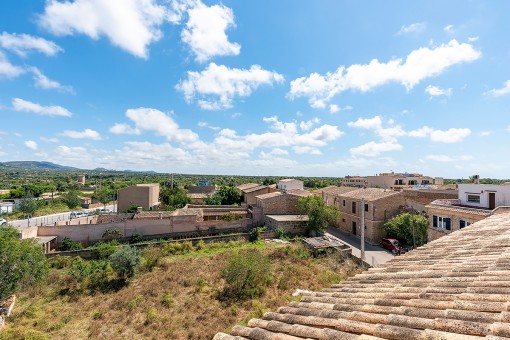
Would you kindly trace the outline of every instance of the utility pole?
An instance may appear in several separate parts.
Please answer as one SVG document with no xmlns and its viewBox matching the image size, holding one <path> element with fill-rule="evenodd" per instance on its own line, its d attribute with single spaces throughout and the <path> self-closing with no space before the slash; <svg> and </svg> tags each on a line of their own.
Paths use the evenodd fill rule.
<svg viewBox="0 0 510 340">
<path fill-rule="evenodd" d="M 171 189 L 175 188 L 174 187 L 173 172 L 171 175 Z"/>
<path fill-rule="evenodd" d="M 360 209 L 361 215 L 361 259 L 363 263 L 365 260 L 365 201 L 363 197 L 361 200 L 361 205 Z"/>
</svg>

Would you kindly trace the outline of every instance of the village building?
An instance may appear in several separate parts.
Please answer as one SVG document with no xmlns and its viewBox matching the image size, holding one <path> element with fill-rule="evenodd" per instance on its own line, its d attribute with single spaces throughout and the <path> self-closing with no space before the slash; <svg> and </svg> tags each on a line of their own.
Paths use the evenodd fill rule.
<svg viewBox="0 0 510 340">
<path fill-rule="evenodd" d="M 159 198 L 160 188 L 159 183 L 153 183 L 149 184 L 138 184 L 120 189 L 117 192 L 117 202 L 118 206 L 117 211 L 122 212 L 126 212 L 130 208 L 134 206 L 141 207 L 145 210 L 151 210 L 160 205 Z"/>
<path fill-rule="evenodd" d="M 258 339 L 450 339 L 507 339 L 510 335 L 510 323 L 508 317 L 508 294 L 510 290 L 510 211 L 499 208 L 500 212 L 484 220 L 397 257 L 376 268 L 372 268 L 320 291 L 304 293 L 300 301 L 293 301 L 274 312 L 265 312 L 262 317 L 249 320 L 246 326 L 239 325 L 232 328 L 231 334 L 217 333 L 213 340 Z"/>
<path fill-rule="evenodd" d="M 308 196 L 313 194 L 309 191 L 303 190 L 291 190 L 286 192 L 277 191 L 256 196 L 256 204 L 248 206 L 249 211 L 252 216 L 254 225 L 263 225 L 265 222 L 265 215 L 299 215 L 300 213 L 297 206 L 299 198 Z M 299 222 L 303 222 L 302 218 Z"/>
<path fill-rule="evenodd" d="M 211 196 L 217 191 L 217 187 L 214 185 L 206 185 L 204 184 L 209 184 L 209 181 L 199 181 L 199 185 L 195 186 L 188 186 L 187 189 L 188 192 L 187 195 L 191 200 L 192 205 L 193 204 L 203 204 L 206 197 Z"/>
<path fill-rule="evenodd" d="M 343 181 L 341 185 L 351 187 L 363 188 L 367 186 L 367 178 L 363 176 L 346 176 Z"/>
<path fill-rule="evenodd" d="M 240 185 L 236 187 L 239 190 L 242 197 L 242 205 L 245 206 L 252 205 L 256 205 L 257 201 L 256 196 L 277 191 L 277 190 L 272 187 L 267 186 L 253 183 L 248 183 L 246 184 Z"/>
<path fill-rule="evenodd" d="M 375 176 L 367 176 L 366 181 L 367 187 L 372 188 L 378 188 L 394 190 L 399 191 L 405 189 L 410 189 L 416 186 L 425 186 L 433 184 L 442 185 L 444 182 L 443 178 L 439 177 L 435 179 L 431 177 L 416 173 L 396 173 L 392 172 L 390 173 L 382 173 Z"/>
<path fill-rule="evenodd" d="M 278 190 L 286 191 L 291 190 L 303 190 L 304 186 L 303 181 L 298 180 L 294 179 L 282 179 L 278 181 L 277 186 L 276 186 Z"/>
<path fill-rule="evenodd" d="M 365 240 L 370 243 L 377 244 L 386 234 L 382 229 L 382 225 L 390 218 L 398 214 L 405 205 L 405 200 L 402 193 L 391 190 L 373 188 L 359 189 L 348 187 L 327 187 L 317 191 L 321 194 L 326 205 L 331 206 L 335 206 L 340 212 L 340 216 L 336 227 L 353 235 L 360 236 L 362 222 L 361 217 L 362 209 L 364 210 Z"/>
</svg>

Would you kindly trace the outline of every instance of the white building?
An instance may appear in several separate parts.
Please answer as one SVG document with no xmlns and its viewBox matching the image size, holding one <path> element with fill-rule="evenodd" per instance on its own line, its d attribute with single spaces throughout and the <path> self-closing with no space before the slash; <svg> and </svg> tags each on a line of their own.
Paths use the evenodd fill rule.
<svg viewBox="0 0 510 340">
<path fill-rule="evenodd" d="M 294 179 L 283 179 L 278 181 L 277 185 L 277 189 L 285 191 L 294 190 L 304 190 L 303 181 L 298 180 Z"/>
<path fill-rule="evenodd" d="M 460 202 L 460 205 L 471 206 L 478 208 L 494 209 L 499 206 L 510 206 L 510 185 L 480 184 L 458 184 L 458 198 Z"/>
<path fill-rule="evenodd" d="M 14 210 L 14 203 L 10 202 L 0 202 L 0 214 L 7 213 L 12 213 Z"/>
</svg>

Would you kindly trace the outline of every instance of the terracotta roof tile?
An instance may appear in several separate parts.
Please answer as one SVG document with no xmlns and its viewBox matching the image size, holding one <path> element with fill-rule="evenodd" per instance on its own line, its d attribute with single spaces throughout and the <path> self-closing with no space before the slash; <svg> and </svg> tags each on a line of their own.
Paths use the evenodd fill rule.
<svg viewBox="0 0 510 340">
<path fill-rule="evenodd" d="M 299 302 L 292 302 L 286 307 L 279 308 L 277 312 L 265 313 L 262 319 L 252 319 L 247 327 L 237 326 L 233 328 L 231 337 L 221 332 L 216 336 L 216 340 L 243 338 L 252 339 L 368 339 L 373 337 L 388 339 L 510 339 L 510 213 L 494 215 L 392 260 L 377 268 L 370 269 L 322 291 L 305 294 Z"/>
</svg>

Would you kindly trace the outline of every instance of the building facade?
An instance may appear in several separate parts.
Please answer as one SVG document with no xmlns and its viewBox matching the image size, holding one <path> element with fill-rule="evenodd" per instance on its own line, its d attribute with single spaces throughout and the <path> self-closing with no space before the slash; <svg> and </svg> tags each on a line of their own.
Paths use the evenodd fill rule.
<svg viewBox="0 0 510 340">
<path fill-rule="evenodd" d="M 277 189 L 280 190 L 284 191 L 293 190 L 303 190 L 304 186 L 303 181 L 298 180 L 294 179 L 283 179 L 278 181 L 277 185 Z"/>
<path fill-rule="evenodd" d="M 366 177 L 358 176 L 346 176 L 343 181 L 342 185 L 344 186 L 362 188 L 367 187 L 367 179 Z"/>
<path fill-rule="evenodd" d="M 382 173 L 375 176 L 367 176 L 366 179 L 367 183 L 367 187 L 374 188 L 379 188 L 386 189 L 395 190 L 399 191 L 405 189 L 409 189 L 416 186 L 424 186 L 434 184 L 443 185 L 443 178 L 437 178 L 435 179 L 431 177 L 416 173 Z"/>
<path fill-rule="evenodd" d="M 117 212 L 125 212 L 130 208 L 134 206 L 141 207 L 145 210 L 151 210 L 160 205 L 159 198 L 159 194 L 160 190 L 159 183 L 153 183 L 149 184 L 138 184 L 117 190 L 117 195 L 118 205 Z"/>
</svg>

